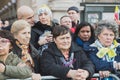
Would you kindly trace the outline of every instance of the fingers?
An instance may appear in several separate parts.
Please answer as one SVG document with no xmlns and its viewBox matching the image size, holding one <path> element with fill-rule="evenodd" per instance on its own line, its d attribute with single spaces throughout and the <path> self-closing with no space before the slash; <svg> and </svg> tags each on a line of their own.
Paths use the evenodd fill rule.
<svg viewBox="0 0 120 80">
<path fill-rule="evenodd" d="M 39 74 L 32 73 L 32 80 L 41 80 L 41 75 Z"/>
<path fill-rule="evenodd" d="M 120 62 L 114 62 L 113 65 L 116 70 L 120 70 Z"/>
<path fill-rule="evenodd" d="M 105 77 L 109 77 L 110 73 L 109 71 L 99 71 L 100 78 L 101 76 L 102 78 Z"/>
<path fill-rule="evenodd" d="M 120 63 L 117 63 L 117 70 L 120 70 Z"/>
</svg>

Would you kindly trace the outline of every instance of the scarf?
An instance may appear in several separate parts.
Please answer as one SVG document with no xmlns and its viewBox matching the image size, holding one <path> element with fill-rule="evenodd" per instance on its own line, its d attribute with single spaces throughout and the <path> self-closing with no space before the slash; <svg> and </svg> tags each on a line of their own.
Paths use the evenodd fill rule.
<svg viewBox="0 0 120 80">
<path fill-rule="evenodd" d="M 83 43 L 85 43 L 78 37 L 76 38 L 76 42 L 79 46 L 83 47 Z"/>
<path fill-rule="evenodd" d="M 64 60 L 66 59 L 64 57 L 60 57 L 60 59 L 62 62 L 63 66 L 67 67 L 74 68 L 73 65 L 73 64 L 76 60 L 74 58 L 74 53 L 71 53 L 71 55 L 68 60 Z"/>
<path fill-rule="evenodd" d="M 115 40 L 114 39 L 113 44 L 110 45 L 112 46 L 105 48 L 107 47 L 103 47 L 101 43 L 97 40 L 96 39 L 95 44 L 99 51 L 98 51 L 96 55 L 98 56 L 96 57 L 102 58 L 106 55 L 108 55 L 108 57 L 109 59 L 115 57 L 117 55 L 115 51 L 115 49 L 118 45 L 117 41 Z"/>
<path fill-rule="evenodd" d="M 31 56 L 30 55 L 28 49 L 29 51 L 29 46 L 27 45 L 20 44 L 20 42 L 16 41 L 16 43 L 18 46 L 19 47 L 22 49 L 22 57 L 21 58 L 23 62 L 24 62 L 29 66 L 30 66 L 33 71 L 35 70 L 33 70 L 34 64 L 34 63 Z"/>
</svg>

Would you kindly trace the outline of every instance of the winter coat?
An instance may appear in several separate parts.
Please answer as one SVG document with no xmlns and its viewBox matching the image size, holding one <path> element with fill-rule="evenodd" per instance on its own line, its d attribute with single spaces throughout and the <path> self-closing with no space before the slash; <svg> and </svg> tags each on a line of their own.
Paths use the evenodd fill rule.
<svg viewBox="0 0 120 80">
<path fill-rule="evenodd" d="M 40 57 L 37 49 L 30 43 L 29 47 L 30 49 L 29 48 L 30 52 L 29 52 L 31 57 L 32 57 L 34 64 L 34 69 L 35 73 L 40 73 L 40 67 L 39 60 L 40 62 Z M 13 52 L 19 56 L 20 59 L 22 54 L 22 49 L 17 46 L 13 49 Z"/>
<path fill-rule="evenodd" d="M 5 62 L 6 63 L 2 62 L 5 64 L 5 69 L 4 73 L 0 73 L 0 80 L 3 80 L 13 78 L 23 79 L 31 77 L 32 73 L 31 69 L 29 69 L 31 68 L 27 66 L 27 65 L 23 67 L 20 67 L 16 66 L 20 63 L 23 63 L 21 59 L 19 58 L 18 57 L 15 53 L 14 55 L 12 51 L 10 54 L 9 52 L 9 54 Z"/>
<path fill-rule="evenodd" d="M 94 46 L 94 42 L 93 44 L 89 46 L 88 50 L 88 54 L 90 58 L 94 64 L 95 66 L 96 72 L 99 72 L 100 70 L 103 71 L 104 70 L 108 70 L 114 73 L 115 71 L 114 67 L 113 66 L 113 61 L 110 62 L 104 61 L 104 58 L 98 58 L 97 55 L 96 55 L 98 51 L 99 51 L 97 47 Z M 116 57 L 115 55 L 114 61 L 120 62 L 120 45 L 118 46 L 117 46 L 115 51 L 117 55 Z"/>
<path fill-rule="evenodd" d="M 68 80 L 68 78 L 66 76 L 70 69 L 74 69 L 75 70 L 79 69 L 83 69 L 88 71 L 90 75 L 88 76 L 91 77 L 93 75 L 94 71 L 94 65 L 92 63 L 87 57 L 81 48 L 73 43 L 72 44 L 71 48 L 70 49 L 70 53 L 69 57 L 70 56 L 72 52 L 74 55 L 73 61 L 72 65 L 73 63 L 73 68 L 63 66 L 63 64 L 60 58 L 64 57 L 60 51 L 55 44 L 56 43 L 50 43 L 48 47 L 49 48 L 45 50 L 44 49 L 43 54 L 41 58 L 41 63 L 42 75 L 51 75 L 59 78 L 64 80 Z"/>
<path fill-rule="evenodd" d="M 31 36 L 31 41 L 30 41 L 36 49 L 39 49 L 40 45 L 38 43 L 39 38 L 44 32 L 44 31 L 48 30 L 46 31 L 51 31 L 52 33 L 52 30 L 55 25 L 58 25 L 55 23 L 51 22 L 51 26 L 44 24 L 43 24 L 39 21 L 32 27 Z"/>
</svg>

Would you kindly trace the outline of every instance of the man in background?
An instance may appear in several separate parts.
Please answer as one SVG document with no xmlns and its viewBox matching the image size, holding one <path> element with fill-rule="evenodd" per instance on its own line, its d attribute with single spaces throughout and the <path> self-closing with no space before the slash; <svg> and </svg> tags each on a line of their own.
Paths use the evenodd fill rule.
<svg viewBox="0 0 120 80">
<path fill-rule="evenodd" d="M 18 20 L 22 19 L 27 21 L 31 26 L 31 28 L 34 24 L 34 11 L 28 6 L 22 5 L 24 6 L 19 7 L 17 10 L 17 18 Z M 7 30 L 9 30 L 10 32 L 11 26 L 11 25 L 2 29 Z"/>
<path fill-rule="evenodd" d="M 79 10 L 77 7 L 73 6 L 72 6 L 68 8 L 67 12 L 70 17 L 72 21 L 72 27 L 76 27 L 79 22 L 80 15 Z"/>
</svg>

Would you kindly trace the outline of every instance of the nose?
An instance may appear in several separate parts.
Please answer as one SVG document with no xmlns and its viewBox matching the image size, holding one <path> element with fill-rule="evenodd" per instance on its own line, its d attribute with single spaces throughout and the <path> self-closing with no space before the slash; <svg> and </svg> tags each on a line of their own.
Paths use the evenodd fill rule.
<svg viewBox="0 0 120 80">
<path fill-rule="evenodd" d="M 84 32 L 84 35 L 88 35 L 88 33 L 86 32 Z"/>
<path fill-rule="evenodd" d="M 30 33 L 27 33 L 26 36 L 28 38 L 30 38 L 31 34 L 30 36 Z"/>
</svg>

